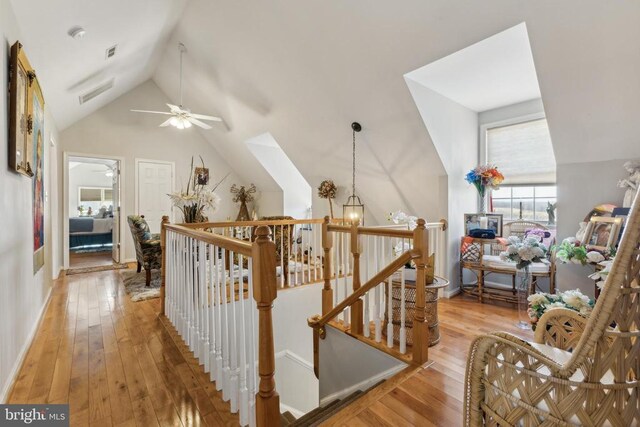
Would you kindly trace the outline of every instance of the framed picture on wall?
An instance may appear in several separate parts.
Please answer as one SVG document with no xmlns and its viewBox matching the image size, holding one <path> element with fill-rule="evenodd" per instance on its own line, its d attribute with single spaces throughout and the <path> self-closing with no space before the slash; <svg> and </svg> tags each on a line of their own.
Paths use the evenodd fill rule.
<svg viewBox="0 0 640 427">
<path fill-rule="evenodd" d="M 29 177 L 33 176 L 33 169 L 32 160 L 29 154 L 32 150 L 30 146 L 32 142 L 33 122 L 30 106 L 31 89 L 35 80 L 35 72 L 31 67 L 20 42 L 16 42 L 11 48 L 9 94 L 9 167 L 15 171 Z"/>
</svg>

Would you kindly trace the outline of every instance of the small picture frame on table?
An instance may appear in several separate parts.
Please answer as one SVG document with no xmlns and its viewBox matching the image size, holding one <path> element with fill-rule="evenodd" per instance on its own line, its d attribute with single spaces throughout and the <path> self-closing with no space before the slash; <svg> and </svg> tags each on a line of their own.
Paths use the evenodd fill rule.
<svg viewBox="0 0 640 427">
<path fill-rule="evenodd" d="M 503 214 L 487 213 L 466 213 L 464 215 L 465 235 L 470 235 L 470 232 L 475 229 L 490 229 L 494 232 L 496 237 L 502 237 Z"/>
<path fill-rule="evenodd" d="M 593 250 L 605 252 L 617 245 L 623 223 L 623 218 L 592 216 L 585 230 L 584 242 L 587 250 Z"/>
</svg>

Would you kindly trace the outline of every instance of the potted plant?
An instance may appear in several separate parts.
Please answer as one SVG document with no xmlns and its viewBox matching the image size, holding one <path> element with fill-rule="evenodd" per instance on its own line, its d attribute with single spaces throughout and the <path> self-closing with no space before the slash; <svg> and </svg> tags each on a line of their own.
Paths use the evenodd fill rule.
<svg viewBox="0 0 640 427">
<path fill-rule="evenodd" d="M 332 204 L 332 200 L 336 197 L 337 190 L 336 186 L 332 180 L 325 180 L 320 183 L 318 190 L 318 195 L 320 198 L 327 199 L 329 203 L 330 211 L 330 216 L 333 220 L 334 217 Z"/>
</svg>

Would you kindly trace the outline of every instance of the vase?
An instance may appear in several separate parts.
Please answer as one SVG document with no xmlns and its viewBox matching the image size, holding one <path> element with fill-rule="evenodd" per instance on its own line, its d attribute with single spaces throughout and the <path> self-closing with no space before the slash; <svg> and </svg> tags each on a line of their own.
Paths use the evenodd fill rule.
<svg viewBox="0 0 640 427">
<path fill-rule="evenodd" d="M 479 185 L 475 188 L 477 188 L 479 197 L 479 212 L 482 213 L 486 213 L 486 187 L 481 185 Z"/>
<path fill-rule="evenodd" d="M 518 306 L 518 321 L 516 325 L 519 329 L 527 330 L 531 329 L 530 319 L 528 313 L 528 298 L 532 282 L 532 275 L 528 264 L 521 268 L 517 268 L 515 277 Z"/>
</svg>

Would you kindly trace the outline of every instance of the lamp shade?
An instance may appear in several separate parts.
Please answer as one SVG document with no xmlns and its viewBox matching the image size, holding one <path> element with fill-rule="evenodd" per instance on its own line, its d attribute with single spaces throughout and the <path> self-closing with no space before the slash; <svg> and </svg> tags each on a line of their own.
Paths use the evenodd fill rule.
<svg viewBox="0 0 640 427">
<path fill-rule="evenodd" d="M 364 206 L 361 201 L 359 197 L 355 195 L 350 195 L 343 207 L 343 220 L 345 224 L 357 224 L 364 225 Z"/>
</svg>

